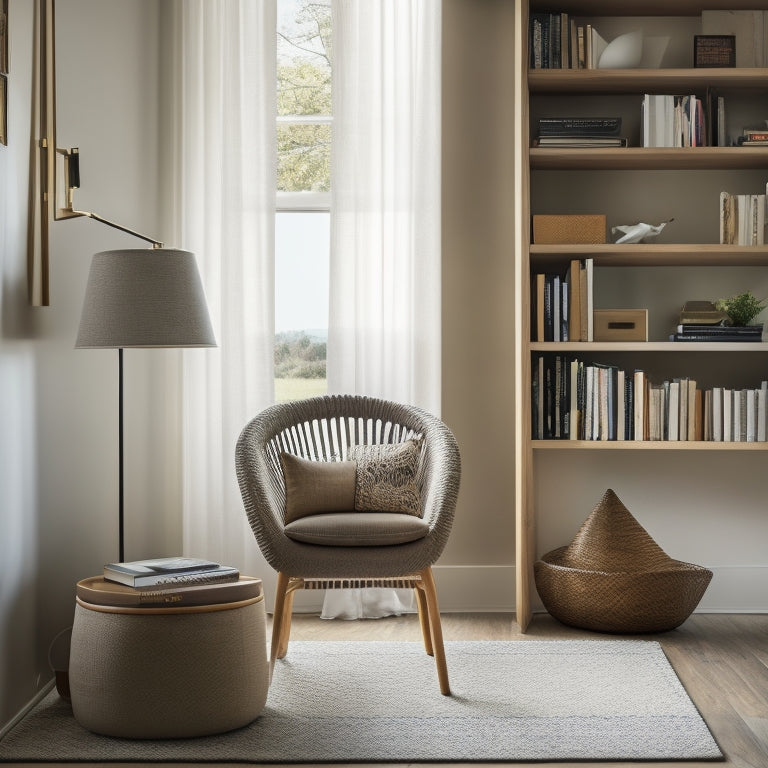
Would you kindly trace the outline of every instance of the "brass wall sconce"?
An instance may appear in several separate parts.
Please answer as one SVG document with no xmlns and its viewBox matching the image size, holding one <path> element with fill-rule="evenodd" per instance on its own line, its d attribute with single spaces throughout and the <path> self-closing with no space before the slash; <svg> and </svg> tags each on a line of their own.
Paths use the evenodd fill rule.
<svg viewBox="0 0 768 768">
<path fill-rule="evenodd" d="M 50 231 L 52 222 L 71 218 L 88 217 L 151 243 L 154 248 L 162 248 L 163 244 L 159 241 L 104 218 L 92 212 L 74 209 L 74 190 L 80 187 L 79 148 L 64 149 L 56 147 L 55 9 L 55 0 L 36 0 L 34 24 L 34 60 L 32 124 L 37 133 L 32 137 L 30 164 L 30 204 L 28 230 L 28 299 L 31 306 L 48 306 L 50 302 L 49 271 Z"/>
</svg>

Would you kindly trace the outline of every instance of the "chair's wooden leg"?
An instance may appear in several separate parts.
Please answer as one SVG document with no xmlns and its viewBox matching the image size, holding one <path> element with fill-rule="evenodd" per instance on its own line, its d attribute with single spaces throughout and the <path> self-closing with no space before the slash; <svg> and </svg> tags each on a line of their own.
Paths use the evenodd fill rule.
<svg viewBox="0 0 768 768">
<path fill-rule="evenodd" d="M 289 586 L 285 598 L 283 616 L 277 653 L 277 658 L 283 659 L 287 653 L 291 627 L 293 601 L 295 590 Z"/>
<path fill-rule="evenodd" d="M 284 624 L 284 618 L 286 606 L 286 595 L 289 582 L 289 576 L 282 572 L 278 572 L 273 619 L 270 658 L 270 682 L 276 658 L 278 658 Z"/>
<path fill-rule="evenodd" d="M 431 567 L 420 572 L 421 579 L 428 611 L 428 619 L 441 693 L 445 695 L 450 695 L 449 680 L 442 633 L 442 629 L 436 590 Z"/>
<path fill-rule="evenodd" d="M 414 589 L 416 595 L 417 601 L 418 612 L 421 630 L 426 652 L 430 656 L 434 656 L 430 626 L 429 624 L 428 609 L 424 592 L 421 585 Z"/>
</svg>

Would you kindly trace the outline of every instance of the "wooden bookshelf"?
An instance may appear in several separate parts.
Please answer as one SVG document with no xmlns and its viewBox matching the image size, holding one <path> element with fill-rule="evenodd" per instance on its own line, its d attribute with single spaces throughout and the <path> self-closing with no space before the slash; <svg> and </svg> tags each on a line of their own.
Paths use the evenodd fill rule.
<svg viewBox="0 0 768 768">
<path fill-rule="evenodd" d="M 516 594 L 517 620 L 523 633 L 530 622 L 535 552 L 536 507 L 534 475 L 536 457 L 553 452 L 621 452 L 656 451 L 678 453 L 766 452 L 768 442 L 535 440 L 531 436 L 531 381 L 533 357 L 540 353 L 576 354 L 587 361 L 593 353 L 601 360 L 632 360 L 640 369 L 651 357 L 657 366 L 688 361 L 715 374 L 740 368 L 745 360 L 760 368 L 768 359 L 768 343 L 678 342 L 531 342 L 531 275 L 544 272 L 564 271 L 572 259 L 592 258 L 596 272 L 603 267 L 650 268 L 768 268 L 768 246 L 738 246 L 696 242 L 632 244 L 566 245 L 531 244 L 530 239 L 531 213 L 554 211 L 531 209 L 532 187 L 549 172 L 626 171 L 629 186 L 633 172 L 679 171 L 695 181 L 689 187 L 680 182 L 685 194 L 697 194 L 695 180 L 706 174 L 721 174 L 732 187 L 742 176 L 768 168 L 768 146 L 735 147 L 651 148 L 636 146 L 617 148 L 556 148 L 532 146 L 534 116 L 570 115 L 577 97 L 589 105 L 575 114 L 612 115 L 605 105 L 622 103 L 626 115 L 627 105 L 636 102 L 639 115 L 642 93 L 695 93 L 702 96 L 709 86 L 737 103 L 742 112 L 751 110 L 756 124 L 763 125 L 768 83 L 768 68 L 577 70 L 566 69 L 528 70 L 528 20 L 530 12 L 561 12 L 599 24 L 599 17 L 698 17 L 703 10 L 768 10 L 768 0 L 567 0 L 553 4 L 544 0 L 523 0 L 516 8 L 515 129 L 515 280 L 516 355 L 515 378 L 516 428 Z M 563 206 L 559 213 L 595 212 L 584 205 L 591 188 L 585 183 L 572 211 Z M 709 201 L 699 207 L 710 215 Z"/>
</svg>

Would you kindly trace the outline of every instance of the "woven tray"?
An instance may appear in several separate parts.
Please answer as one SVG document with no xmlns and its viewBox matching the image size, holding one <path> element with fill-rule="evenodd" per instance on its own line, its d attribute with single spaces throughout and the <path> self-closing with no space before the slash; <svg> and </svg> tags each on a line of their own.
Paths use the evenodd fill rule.
<svg viewBox="0 0 768 768">
<path fill-rule="evenodd" d="M 670 630 L 684 622 L 698 604 L 711 580 L 713 573 L 704 567 L 671 559 L 655 542 L 629 512 L 610 488 L 582 527 L 571 544 L 551 551 L 534 564 L 534 577 L 539 594 L 549 613 L 565 624 L 598 631 L 622 633 L 644 633 Z"/>
</svg>

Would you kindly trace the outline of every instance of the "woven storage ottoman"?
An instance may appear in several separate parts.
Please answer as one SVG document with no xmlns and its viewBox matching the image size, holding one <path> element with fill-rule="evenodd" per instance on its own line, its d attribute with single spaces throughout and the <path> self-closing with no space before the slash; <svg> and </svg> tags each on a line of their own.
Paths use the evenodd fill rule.
<svg viewBox="0 0 768 768">
<path fill-rule="evenodd" d="M 547 553 L 534 566 L 535 583 L 542 601 L 550 614 L 565 624 L 597 631 L 620 633 L 644 633 L 670 630 L 684 622 L 699 603 L 712 577 L 712 572 L 700 566 L 672 559 L 661 549 L 624 506 L 610 488 L 570 544 Z"/>
<path fill-rule="evenodd" d="M 266 648 L 265 613 L 261 580 L 241 578 L 239 582 L 226 585 L 226 600 L 205 604 L 182 604 L 189 596 L 182 590 L 165 606 L 108 605 L 103 603 L 129 601 L 120 585 L 107 584 L 101 579 L 89 579 L 79 582 L 69 661 L 69 681 L 73 714 L 81 725 L 94 732 L 111 736 L 148 739 L 202 736 L 223 732 L 249 724 L 261 713 L 267 698 L 269 676 Z M 80 595 L 101 601 L 91 603 Z"/>
</svg>

